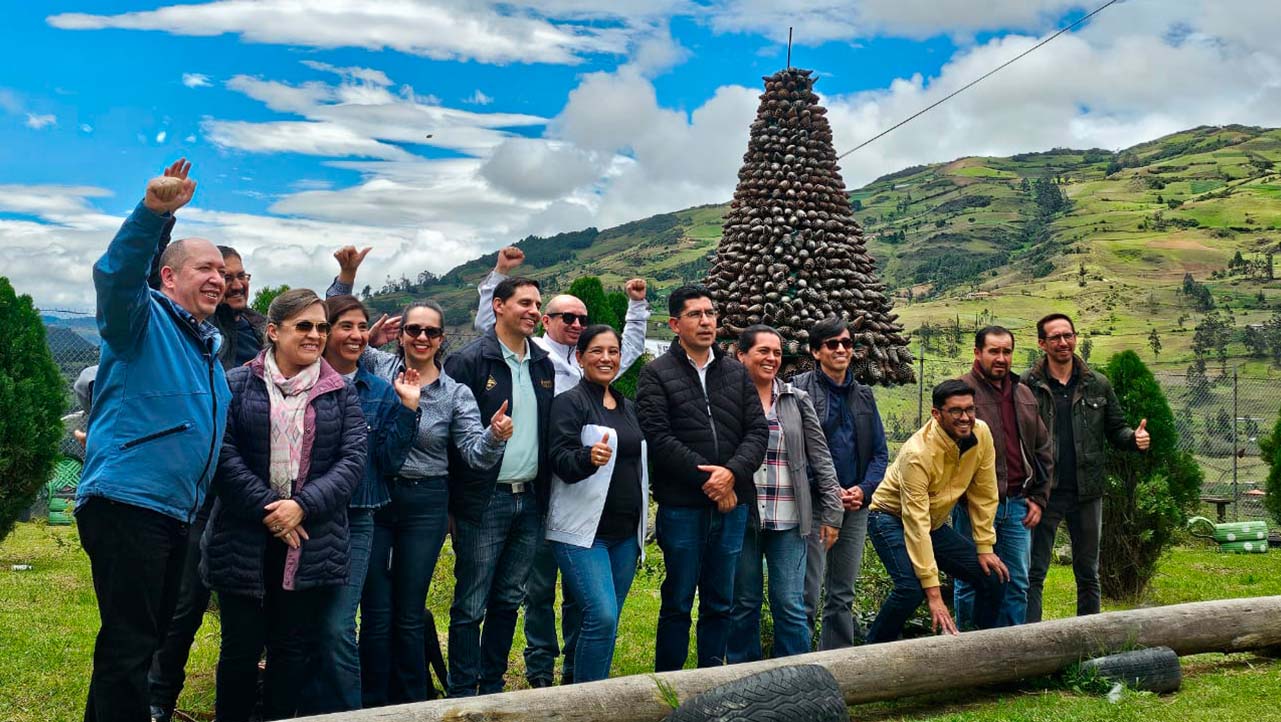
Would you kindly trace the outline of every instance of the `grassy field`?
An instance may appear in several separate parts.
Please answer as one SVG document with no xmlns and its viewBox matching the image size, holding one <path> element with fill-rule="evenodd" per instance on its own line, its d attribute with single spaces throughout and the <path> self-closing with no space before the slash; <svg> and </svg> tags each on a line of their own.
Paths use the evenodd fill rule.
<svg viewBox="0 0 1281 722">
<path fill-rule="evenodd" d="M 0 720 L 7 722 L 69 722 L 80 718 L 98 621 L 87 561 L 73 529 L 26 522 L 0 545 L 0 633 L 4 654 L 0 654 Z M 1281 661 L 1248 655 L 1202 655 L 1184 659 L 1185 688 L 1172 696 L 1127 693 L 1116 703 L 1056 679 L 1029 680 L 1019 684 L 862 706 L 854 711 L 859 720 L 1046 720 L 1201 720 L 1223 722 L 1279 719 L 1275 710 L 1281 702 Z M 1200 546 L 1175 549 L 1165 562 L 1144 605 L 1160 605 L 1210 599 L 1281 594 L 1281 554 L 1228 556 Z M 652 547 L 625 607 L 613 674 L 645 674 L 652 670 L 654 625 L 658 613 L 662 557 Z M 218 634 L 217 616 L 210 614 L 197 638 L 180 707 L 200 719 L 211 719 Z M 1053 567 L 1046 586 L 1046 618 L 1069 616 L 1075 599 L 1069 568 Z M 446 546 L 428 603 L 443 625 L 452 588 L 452 554 Z M 518 627 L 508 688 L 523 688 L 523 633 Z M 861 612 L 872 612 L 877 601 L 860 594 Z M 31 571 L 9 571 L 14 564 L 31 564 Z M 870 561 L 865 575 L 877 576 L 876 562 Z M 1105 611 L 1125 608 L 1105 601 Z"/>
</svg>

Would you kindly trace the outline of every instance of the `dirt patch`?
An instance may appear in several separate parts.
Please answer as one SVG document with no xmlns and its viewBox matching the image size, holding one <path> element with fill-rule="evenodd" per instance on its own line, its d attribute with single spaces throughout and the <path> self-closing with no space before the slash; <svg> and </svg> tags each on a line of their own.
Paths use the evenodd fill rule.
<svg viewBox="0 0 1281 722">
<path fill-rule="evenodd" d="M 1165 238 L 1147 243 L 1148 247 L 1175 250 L 1213 251 L 1214 249 L 1205 245 L 1200 240 L 1189 238 Z"/>
</svg>

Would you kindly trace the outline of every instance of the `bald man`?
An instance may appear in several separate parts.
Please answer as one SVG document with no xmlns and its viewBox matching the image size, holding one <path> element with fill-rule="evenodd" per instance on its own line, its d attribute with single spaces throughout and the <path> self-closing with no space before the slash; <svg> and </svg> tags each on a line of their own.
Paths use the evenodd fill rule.
<svg viewBox="0 0 1281 722">
<path fill-rule="evenodd" d="M 148 288 L 149 270 L 173 213 L 190 201 L 196 185 L 188 176 L 190 165 L 181 159 L 147 184 L 144 197 L 93 268 L 101 346 L 83 474 L 77 490 L 76 515 L 81 542 L 90 559 L 101 622 L 96 645 L 84 720 L 149 720 L 147 669 L 175 609 L 190 529 L 217 466 L 230 395 L 217 355 L 222 337 L 208 320 L 224 295 L 223 254 L 208 240 L 191 238 L 172 242 L 159 257 L 160 289 Z"/>
<path fill-rule="evenodd" d="M 549 543 L 541 538 L 527 585 L 525 609 L 525 629 L 527 640 L 525 655 L 527 680 L 532 688 L 552 685 L 555 659 L 561 651 L 556 638 L 554 603 L 558 569 Z M 560 394 L 578 385 L 583 375 L 574 351 L 580 334 L 589 323 L 586 306 L 581 299 L 569 294 L 553 296 L 546 304 L 542 318 L 545 335 L 532 339 L 548 352 L 555 368 L 555 394 Z M 629 301 L 622 338 L 620 377 L 644 352 L 646 325 L 650 313 L 646 295 L 646 281 L 638 278 L 627 281 L 625 288 Z M 483 279 L 478 288 L 480 299 L 474 325 L 482 334 L 494 326 L 495 319 L 492 303 L 493 289 L 524 261 L 524 253 L 515 245 L 499 250 L 494 270 Z M 565 593 L 562 606 L 562 631 L 564 638 L 564 660 L 562 666 L 562 684 L 573 682 L 574 646 L 579 625 L 579 612 L 573 599 Z"/>
</svg>

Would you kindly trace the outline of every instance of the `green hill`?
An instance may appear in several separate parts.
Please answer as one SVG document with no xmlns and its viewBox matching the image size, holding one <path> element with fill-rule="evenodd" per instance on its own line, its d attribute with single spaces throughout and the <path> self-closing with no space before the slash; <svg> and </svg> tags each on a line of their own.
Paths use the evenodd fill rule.
<svg viewBox="0 0 1281 722">
<path fill-rule="evenodd" d="M 1230 126 L 1196 128 L 1119 151 L 1057 149 L 1002 158 L 974 157 L 896 171 L 849 194 L 885 281 L 897 292 L 896 308 L 909 331 L 921 331 L 933 344 L 946 335 L 954 342 L 936 344 L 930 355 L 947 354 L 957 346 L 956 337 L 989 320 L 1015 328 L 1021 348 L 1034 345 L 1030 328 L 1042 314 L 1058 309 L 1074 315 L 1097 357 L 1121 348 L 1137 348 L 1153 361 L 1146 339 L 1154 328 L 1163 339 L 1159 362 L 1186 365 L 1191 359 L 1194 330 L 1206 307 L 1201 283 L 1226 323 L 1238 329 L 1227 337 L 1229 356 L 1246 356 L 1245 328 L 1266 322 L 1281 305 L 1281 283 L 1271 279 L 1269 254 L 1281 246 L 1281 175 L 1273 167 L 1281 158 L 1281 130 Z M 598 275 L 609 288 L 639 274 L 650 280 L 655 301 L 676 285 L 701 279 L 719 236 L 725 205 L 694 207 L 603 230 L 593 229 L 519 241 L 528 258 L 523 271 L 545 282 L 549 290 L 565 288 L 579 275 Z M 445 305 L 451 325 L 467 324 L 475 302 L 475 284 L 495 262 L 490 253 L 436 278 L 424 273 L 419 284 L 406 280 L 371 297 L 374 306 L 389 311 L 412 296 L 431 296 Z M 1194 278 L 1192 295 L 1183 292 L 1187 272 Z M 956 355 L 965 356 L 963 337 Z"/>
</svg>

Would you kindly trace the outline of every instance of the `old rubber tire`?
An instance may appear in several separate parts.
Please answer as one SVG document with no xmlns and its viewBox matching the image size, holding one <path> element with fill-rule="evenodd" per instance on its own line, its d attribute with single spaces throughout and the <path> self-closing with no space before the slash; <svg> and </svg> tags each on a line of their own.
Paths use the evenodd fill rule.
<svg viewBox="0 0 1281 722">
<path fill-rule="evenodd" d="M 1177 691 L 1181 684 L 1181 668 L 1177 654 L 1169 647 L 1155 647 L 1101 657 L 1086 661 L 1080 666 L 1083 672 L 1094 672 L 1099 678 L 1123 684 L 1133 689 L 1160 693 Z"/>
<path fill-rule="evenodd" d="M 851 718 L 837 682 L 826 668 L 814 664 L 778 668 L 752 675 L 711 689 L 688 700 L 667 717 L 667 722 L 846 722 Z"/>
</svg>

